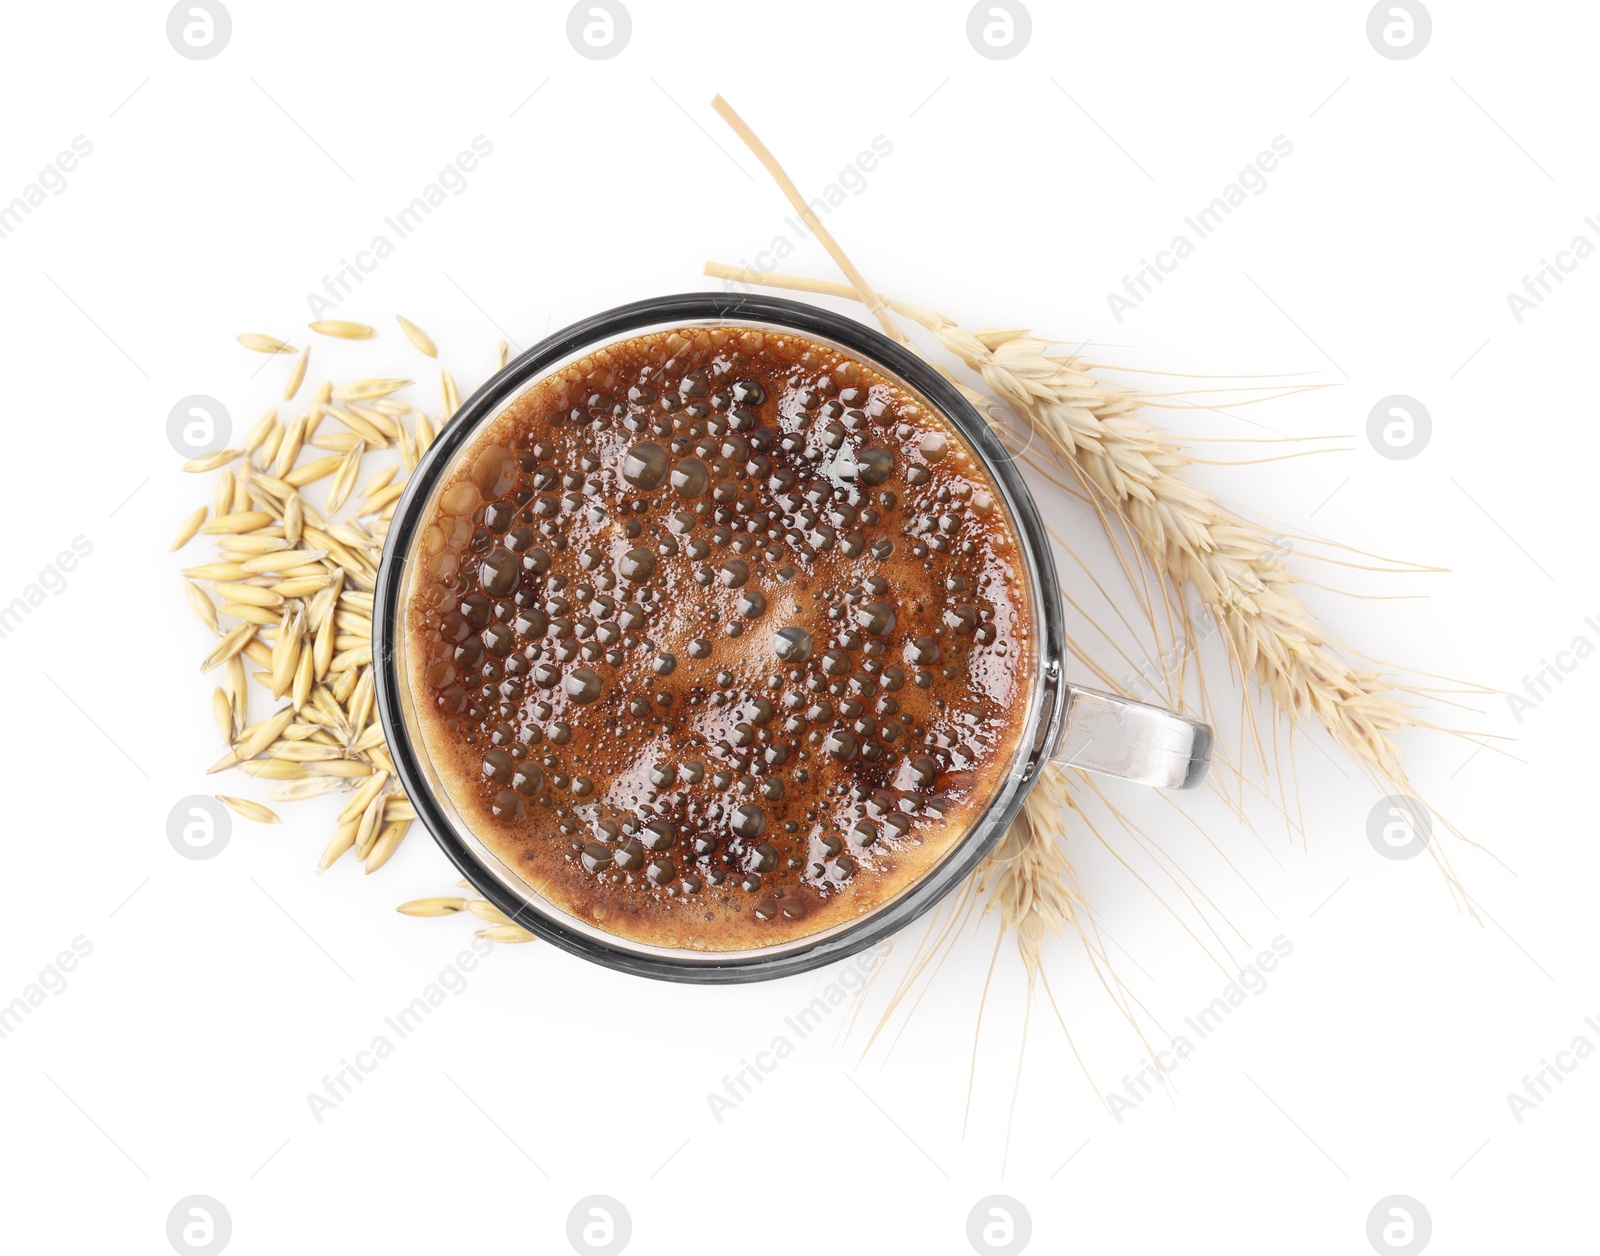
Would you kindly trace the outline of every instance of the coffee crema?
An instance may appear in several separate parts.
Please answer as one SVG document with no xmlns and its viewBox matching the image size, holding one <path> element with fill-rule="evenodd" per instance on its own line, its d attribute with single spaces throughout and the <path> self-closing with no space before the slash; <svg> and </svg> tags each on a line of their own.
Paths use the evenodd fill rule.
<svg viewBox="0 0 1600 1256">
<path fill-rule="evenodd" d="M 593 927 L 636 943 L 705 952 L 773 947 L 855 920 L 894 899 L 937 865 L 969 830 L 1010 771 L 1029 709 L 1033 628 L 1025 569 L 1010 519 L 978 456 L 946 420 L 902 387 L 840 351 L 789 333 L 714 326 L 653 333 L 605 347 L 533 385 L 482 430 L 441 479 L 418 537 L 405 620 L 409 681 L 424 743 L 446 795 L 479 838 L 552 906 Z"/>
</svg>

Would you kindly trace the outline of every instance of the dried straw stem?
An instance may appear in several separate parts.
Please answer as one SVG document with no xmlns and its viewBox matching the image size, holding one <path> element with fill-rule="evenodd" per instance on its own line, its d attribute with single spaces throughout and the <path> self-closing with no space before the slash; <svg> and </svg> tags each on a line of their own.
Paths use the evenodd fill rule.
<svg viewBox="0 0 1600 1256">
<path fill-rule="evenodd" d="M 1409 727 L 1437 727 L 1413 712 L 1404 699 L 1430 692 L 1354 664 L 1318 627 L 1280 559 L 1283 543 L 1183 478 L 1191 465 L 1203 463 L 1138 415 L 1145 405 L 1203 408 L 1201 402 L 1103 386 L 1080 359 L 1020 329 L 968 332 L 941 314 L 891 299 L 869 286 L 769 151 L 720 96 L 713 105 L 762 163 L 849 281 L 828 283 L 708 263 L 705 273 L 728 280 L 851 298 L 867 307 L 894 341 L 920 351 L 896 324 L 895 315 L 920 325 L 988 387 L 993 398 L 973 389 L 942 364 L 933 363 L 992 424 L 1005 431 L 998 400 L 1024 422 L 1030 436 L 1020 456 L 1046 478 L 1079 495 L 1098 514 L 1159 646 L 1159 609 L 1179 650 L 1175 666 L 1162 665 L 1170 704 L 1183 707 L 1189 661 L 1193 656 L 1203 712 L 1211 705 L 1196 649 L 1201 636 L 1182 596 L 1172 597 L 1164 580 L 1153 591 L 1145 574 L 1154 567 L 1177 589 L 1191 584 L 1208 611 L 1242 677 L 1253 677 L 1278 712 L 1289 716 L 1291 764 L 1295 724 L 1308 720 L 1324 728 L 1376 781 L 1412 793 L 1392 734 Z M 1069 791 L 1069 774 L 1047 766 L 1021 814 L 974 879 L 935 918 L 866 1044 L 868 1050 L 902 1004 L 910 1003 L 900 1034 L 983 894 L 1001 926 L 978 1014 L 979 1027 L 1001 941 L 1013 935 L 1027 976 L 1029 1014 L 1037 984 L 1042 984 L 1075 1056 L 1084 1065 L 1049 985 L 1042 958 L 1046 937 L 1073 927 L 1100 982 L 1142 1040 L 1141 1005 L 1116 976 L 1078 886 L 1064 846 L 1067 808 L 1151 893 L 1156 893 L 1100 832 Z M 1193 880 L 1156 859 L 1226 952 L 1228 948 L 1184 883 Z M 1152 842 L 1086 780 L 1139 850 L 1151 855 Z M 1431 851 L 1460 905 L 1472 911 L 1438 842 Z M 1264 777 L 1269 765 L 1252 705 L 1242 703 Z M 1245 824 L 1244 789 L 1256 787 L 1236 764 L 1240 786 L 1237 811 Z M 1085 566 L 1083 570 L 1132 634 L 1116 604 Z M 976 1029 L 967 1110 L 978 1060 Z M 1090 664 L 1104 684 L 1120 689 L 1104 670 Z M 1049 458 L 1031 456 L 1036 438 Z M 1022 1057 L 1011 1101 L 1014 1116 Z M 1068 484 L 1051 472 L 1064 467 Z"/>
<path fill-rule="evenodd" d="M 1042 946 L 1046 932 L 1060 933 L 1069 922 L 1076 926 L 1087 950 L 1090 942 L 1073 910 L 1072 871 L 1058 838 L 1064 835 L 1063 810 L 1068 799 L 1065 774 L 1048 768 L 1021 815 L 1002 840 L 1001 846 L 1017 848 L 1016 858 L 992 855 L 952 909 L 941 931 L 930 930 L 867 1045 L 882 1031 L 891 1015 L 925 974 L 930 982 L 959 933 L 986 875 L 992 875 L 994 890 L 991 906 L 999 909 L 1003 927 L 995 950 L 1008 931 L 1014 931 L 1027 973 L 1030 1004 L 1035 981 L 1042 975 Z M 712 105 L 767 170 L 797 212 L 850 281 L 842 294 L 857 300 L 873 312 L 886 334 L 897 343 L 912 347 L 890 312 L 891 303 L 873 288 L 834 239 L 765 144 L 719 94 Z M 988 412 L 987 403 L 956 380 L 964 395 L 980 403 L 980 412 Z M 706 272 L 718 273 L 711 263 Z M 976 1040 L 972 1064 L 976 1068 Z"/>
<path fill-rule="evenodd" d="M 1347 661 L 1293 589 L 1297 581 L 1280 560 L 1281 542 L 1182 477 L 1194 462 L 1177 443 L 1141 419 L 1142 394 L 1103 385 L 1071 354 L 1051 353 L 1051 343 L 1014 329 L 968 332 L 941 314 L 874 294 L 881 307 L 912 320 L 935 336 L 941 346 L 979 375 L 992 394 L 1023 420 L 1111 526 L 1113 521 L 1138 540 L 1141 553 L 1177 585 L 1191 584 L 1213 617 L 1241 675 L 1254 677 L 1276 709 L 1297 722 L 1308 718 L 1324 729 L 1382 785 L 1413 793 L 1392 734 L 1405 728 L 1438 728 L 1405 700 L 1426 691 Z M 737 281 L 856 298 L 855 287 L 710 263 L 706 273 Z M 1458 900 L 1471 912 L 1443 850 L 1430 846 Z M 963 385 L 963 393 L 993 420 L 993 399 Z M 1265 768 L 1265 752 L 1256 733 L 1256 749 Z"/>
<path fill-rule="evenodd" d="M 1057 843 L 1063 813 L 1069 804 L 1069 774 L 1061 768 L 1049 763 L 1028 796 L 1022 812 L 979 872 L 979 888 L 990 892 L 985 912 L 996 914 L 1004 931 L 1016 933 L 1017 945 L 1031 985 L 1042 968 L 1043 947 L 1047 933 L 1062 934 L 1067 926 L 1079 927 L 1084 903 L 1070 866 Z"/>
</svg>

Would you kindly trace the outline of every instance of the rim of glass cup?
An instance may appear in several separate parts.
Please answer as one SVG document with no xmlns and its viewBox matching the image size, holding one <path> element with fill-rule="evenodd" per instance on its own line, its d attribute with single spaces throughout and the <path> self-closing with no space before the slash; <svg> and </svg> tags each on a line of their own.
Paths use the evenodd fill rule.
<svg viewBox="0 0 1600 1256">
<path fill-rule="evenodd" d="M 467 880 L 511 921 L 571 954 L 629 973 L 663 980 L 713 984 L 765 980 L 815 969 L 876 945 L 923 914 L 964 880 L 993 848 L 1018 812 L 1055 743 L 1065 704 L 1061 660 L 1065 626 L 1059 598 L 1042 595 L 1057 588 L 1053 554 L 1037 506 L 1005 447 L 962 394 L 925 361 L 866 325 L 818 307 L 776 297 L 697 291 L 649 299 L 607 310 L 558 331 L 512 360 L 463 402 L 419 463 L 393 515 L 375 588 L 374 649 L 376 700 L 390 755 L 422 824 Z M 402 615 L 416 567 L 409 560 L 444 474 L 481 430 L 535 383 L 599 347 L 651 333 L 692 326 L 727 326 L 800 335 L 863 361 L 939 412 L 976 451 L 1001 495 L 1023 559 L 1033 624 L 1029 706 L 1014 762 L 984 811 L 934 868 L 862 918 L 770 947 L 738 951 L 697 951 L 645 945 L 605 932 L 562 910 L 495 854 L 459 815 L 428 759 L 412 705 Z"/>
</svg>

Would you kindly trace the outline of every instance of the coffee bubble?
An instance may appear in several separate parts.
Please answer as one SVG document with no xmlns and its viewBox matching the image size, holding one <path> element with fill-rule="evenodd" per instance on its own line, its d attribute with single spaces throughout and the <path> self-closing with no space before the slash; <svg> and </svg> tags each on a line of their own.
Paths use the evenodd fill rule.
<svg viewBox="0 0 1600 1256">
<path fill-rule="evenodd" d="M 485 499 L 492 500 L 509 492 L 514 483 L 517 466 L 512 451 L 502 446 L 495 445 L 483 450 L 474 461 L 471 476 L 473 484 Z"/>
<path fill-rule="evenodd" d="M 669 464 L 668 453 L 660 446 L 651 442 L 642 442 L 632 447 L 626 455 L 622 470 L 623 478 L 638 488 L 652 490 L 660 486 L 667 474 Z"/>
<path fill-rule="evenodd" d="M 803 627 L 791 626 L 779 630 L 775 635 L 773 645 L 774 652 L 780 660 L 790 663 L 802 663 L 809 659 L 813 650 L 813 638 Z"/>
<path fill-rule="evenodd" d="M 655 572 L 657 565 L 657 557 L 651 550 L 641 547 L 629 550 L 618 562 L 618 570 L 624 579 L 637 583 L 647 580 Z"/>
<path fill-rule="evenodd" d="M 740 838 L 751 839 L 758 837 L 765 831 L 767 820 L 765 812 L 755 805 L 745 804 L 734 809 L 729 818 L 728 826 L 733 833 Z"/>
<path fill-rule="evenodd" d="M 897 619 L 894 608 L 887 602 L 879 601 L 857 608 L 855 620 L 858 626 L 875 636 L 887 636 L 895 630 Z"/>
<path fill-rule="evenodd" d="M 587 668 L 578 668 L 565 677 L 562 683 L 563 690 L 572 701 L 579 704 L 588 704 L 600 697 L 603 686 L 601 678 L 594 670 Z"/>
<path fill-rule="evenodd" d="M 688 458 L 679 462 L 671 471 L 671 486 L 677 495 L 686 499 L 696 499 L 704 496 L 709 486 L 710 474 L 706 464 L 697 458 Z"/>
</svg>

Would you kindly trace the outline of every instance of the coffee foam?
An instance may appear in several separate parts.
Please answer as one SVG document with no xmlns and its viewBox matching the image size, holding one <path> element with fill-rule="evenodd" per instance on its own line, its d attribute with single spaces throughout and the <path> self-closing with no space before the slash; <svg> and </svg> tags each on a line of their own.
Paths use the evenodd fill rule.
<svg viewBox="0 0 1600 1256">
<path fill-rule="evenodd" d="M 1009 772 L 1029 701 L 1032 627 L 1023 564 L 998 494 L 974 452 L 942 418 L 892 382 L 832 350 L 792 336 L 692 328 L 616 344 L 532 387 L 480 433 L 440 484 L 412 561 L 419 566 L 407 611 L 408 659 L 426 747 L 452 803 L 483 840 L 554 906 L 609 933 L 656 946 L 721 952 L 773 946 L 859 918 L 906 890 L 952 850 Z"/>
</svg>

